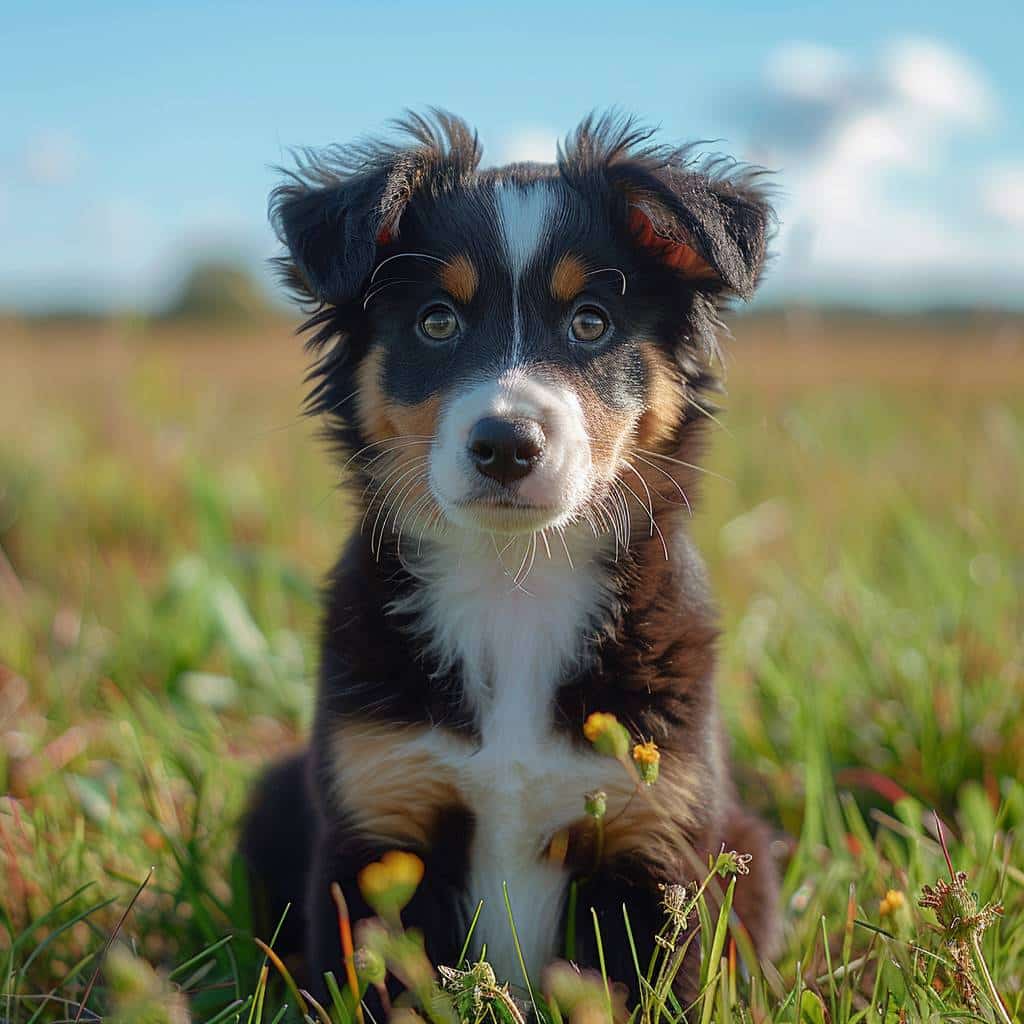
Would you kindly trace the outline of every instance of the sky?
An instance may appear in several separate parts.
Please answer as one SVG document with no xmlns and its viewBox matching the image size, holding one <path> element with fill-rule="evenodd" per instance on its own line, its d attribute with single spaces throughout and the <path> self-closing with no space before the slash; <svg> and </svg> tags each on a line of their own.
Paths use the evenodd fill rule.
<svg viewBox="0 0 1024 1024">
<path fill-rule="evenodd" d="M 59 2 L 8 0 L 0 24 L 0 308 L 155 308 L 165 301 L 192 262 L 211 255 L 243 259 L 262 273 L 278 246 L 266 221 L 266 199 L 293 147 L 323 145 L 381 133 L 402 110 L 441 106 L 461 115 L 479 130 L 487 163 L 552 158 L 557 144 L 589 110 L 616 107 L 657 126 L 664 141 L 712 140 L 705 146 L 773 169 L 780 224 L 761 302 L 840 302 L 873 307 L 971 304 L 1024 306 L 1024 18 L 1018 0 L 808 3 L 722 0 L 714 4 L 601 2 L 432 3 L 380 0 L 376 3 Z"/>
</svg>

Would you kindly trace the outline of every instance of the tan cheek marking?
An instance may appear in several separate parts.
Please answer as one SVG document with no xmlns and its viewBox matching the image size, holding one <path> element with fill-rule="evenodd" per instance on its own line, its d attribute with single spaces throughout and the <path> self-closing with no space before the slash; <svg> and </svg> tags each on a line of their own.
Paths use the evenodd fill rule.
<svg viewBox="0 0 1024 1024">
<path fill-rule="evenodd" d="M 635 414 L 612 409 L 591 389 L 576 382 L 574 389 L 583 411 L 587 433 L 591 443 L 593 464 L 599 473 L 606 476 L 611 475 L 623 453 L 636 422 Z"/>
<path fill-rule="evenodd" d="M 439 277 L 442 287 L 460 303 L 467 304 L 474 298 L 478 285 L 478 272 L 466 254 L 459 254 L 442 267 Z"/>
<path fill-rule="evenodd" d="M 370 353 L 364 360 L 357 373 L 358 395 L 357 406 L 360 425 L 368 440 L 380 441 L 400 435 L 415 435 L 425 438 L 433 438 L 436 433 L 441 406 L 440 398 L 436 394 L 415 405 L 405 405 L 392 401 L 384 395 L 381 383 L 383 352 L 379 348 Z"/>
<path fill-rule="evenodd" d="M 384 397 L 381 384 L 381 372 L 383 357 L 383 350 L 375 349 L 365 357 L 357 372 L 357 383 L 358 387 L 357 408 L 360 426 L 368 441 L 381 441 L 394 436 L 397 432 L 389 417 L 387 403 Z"/>
<path fill-rule="evenodd" d="M 340 724 L 331 737 L 332 765 L 331 792 L 337 802 L 352 818 L 357 829 L 365 835 L 386 842 L 409 843 L 423 848 L 429 846 L 440 813 L 460 803 L 456 772 L 428 747 L 429 742 L 438 738 L 431 730 L 414 726 L 400 727 L 357 721 Z M 456 737 L 450 737 L 451 743 L 462 745 Z"/>
<path fill-rule="evenodd" d="M 560 302 L 568 302 L 577 296 L 584 288 L 586 280 L 586 266 L 578 257 L 571 253 L 566 253 L 559 260 L 555 266 L 551 277 L 550 288 L 552 296 Z"/>
<path fill-rule="evenodd" d="M 440 399 L 437 395 L 429 397 L 420 403 L 412 405 L 404 405 L 396 403 L 388 403 L 389 418 L 393 421 L 402 435 L 416 435 L 423 438 L 432 438 L 436 435 L 441 407 Z"/>
<path fill-rule="evenodd" d="M 641 447 L 648 447 L 672 438 L 682 418 L 685 400 L 685 390 L 677 374 L 671 369 L 666 358 L 651 344 L 645 343 L 640 347 L 648 374 L 648 395 L 647 406 L 639 421 L 637 431 L 638 442 Z"/>
</svg>

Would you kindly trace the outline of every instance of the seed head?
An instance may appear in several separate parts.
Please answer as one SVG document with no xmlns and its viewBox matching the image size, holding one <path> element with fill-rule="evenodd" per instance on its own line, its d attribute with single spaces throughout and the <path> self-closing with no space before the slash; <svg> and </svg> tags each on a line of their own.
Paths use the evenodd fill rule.
<svg viewBox="0 0 1024 1024">
<path fill-rule="evenodd" d="M 607 796 L 604 790 L 596 790 L 585 794 L 584 801 L 585 813 L 596 821 L 598 821 L 604 818 L 607 810 Z"/>
<path fill-rule="evenodd" d="M 711 869 L 723 878 L 733 875 L 749 875 L 749 866 L 753 855 L 740 853 L 736 851 L 725 851 L 723 843 L 723 848 L 713 862 L 709 862 Z"/>
<path fill-rule="evenodd" d="M 662 907 L 667 916 L 680 928 L 685 928 L 687 924 L 688 907 L 691 902 L 689 886 L 678 884 L 662 885 L 658 886 L 662 892 Z"/>
<path fill-rule="evenodd" d="M 967 874 L 956 870 L 950 883 L 940 878 L 933 886 L 925 885 L 918 903 L 921 908 L 933 910 L 938 921 L 944 942 L 954 964 L 953 975 L 954 983 L 964 1002 L 971 1010 L 979 1007 L 978 988 L 971 948 L 972 943 L 980 943 L 983 932 L 998 920 L 1003 912 L 1002 904 L 986 904 L 979 909 L 978 896 L 967 888 Z"/>
</svg>

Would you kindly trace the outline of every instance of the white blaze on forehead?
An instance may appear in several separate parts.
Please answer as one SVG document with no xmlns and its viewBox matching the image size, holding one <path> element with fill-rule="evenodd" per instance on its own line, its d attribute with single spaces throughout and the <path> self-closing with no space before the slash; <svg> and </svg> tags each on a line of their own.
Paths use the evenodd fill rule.
<svg viewBox="0 0 1024 1024">
<path fill-rule="evenodd" d="M 554 226 L 556 203 L 555 191 L 549 182 L 541 181 L 524 185 L 508 182 L 499 182 L 495 188 L 495 204 L 507 262 L 512 276 L 513 321 L 512 362 L 522 353 L 521 278 Z"/>
<path fill-rule="evenodd" d="M 495 187 L 495 201 L 508 263 L 514 275 L 518 277 L 529 264 L 551 230 L 556 201 L 554 189 L 548 182 L 543 181 L 522 185 L 502 181 Z"/>
</svg>

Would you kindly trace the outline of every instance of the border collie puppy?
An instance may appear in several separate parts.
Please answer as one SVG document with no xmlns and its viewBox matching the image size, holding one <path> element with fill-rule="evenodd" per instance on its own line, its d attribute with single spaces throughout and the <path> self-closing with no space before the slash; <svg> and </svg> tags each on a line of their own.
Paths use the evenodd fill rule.
<svg viewBox="0 0 1024 1024">
<path fill-rule="evenodd" d="M 279 261 L 286 282 L 311 306 L 312 404 L 345 459 L 362 519 L 328 581 L 316 723 L 306 752 L 270 770 L 257 790 L 243 829 L 242 852 L 272 919 L 291 901 L 291 924 L 282 941 L 302 956 L 313 985 L 342 962 L 330 884 L 339 882 L 355 920 L 370 914 L 355 882 L 359 870 L 393 848 L 415 851 L 426 865 L 423 881 L 402 919 L 422 932 L 432 961 L 453 966 L 479 900 L 484 903 L 473 937 L 501 978 L 521 978 L 502 892 L 507 883 L 522 952 L 531 975 L 563 952 L 570 882 L 578 881 L 576 961 L 596 964 L 591 907 L 599 918 L 610 976 L 628 984 L 634 974 L 620 908 L 626 903 L 637 942 L 650 944 L 664 920 L 662 885 L 692 881 L 721 846 L 753 855 L 749 876 L 739 879 L 734 908 L 760 955 L 771 956 L 778 932 L 776 879 L 766 828 L 742 811 L 733 792 L 714 690 L 716 619 L 700 558 L 687 534 L 701 442 L 708 424 L 719 313 L 732 297 L 749 297 L 760 277 L 772 214 L 757 175 L 728 161 L 654 144 L 649 131 L 614 116 L 586 119 L 562 146 L 557 162 L 481 169 L 478 139 L 460 119 L 439 112 L 402 121 L 400 140 L 307 153 L 271 198 L 271 218 L 288 253 Z M 613 713 L 637 742 L 653 740 L 661 751 L 660 778 L 646 799 L 617 760 L 596 753 L 582 726 L 594 711 Z M 599 850 L 583 797 L 596 789 L 607 793 L 607 817 Z M 694 949 L 681 987 L 693 985 Z"/>
</svg>

